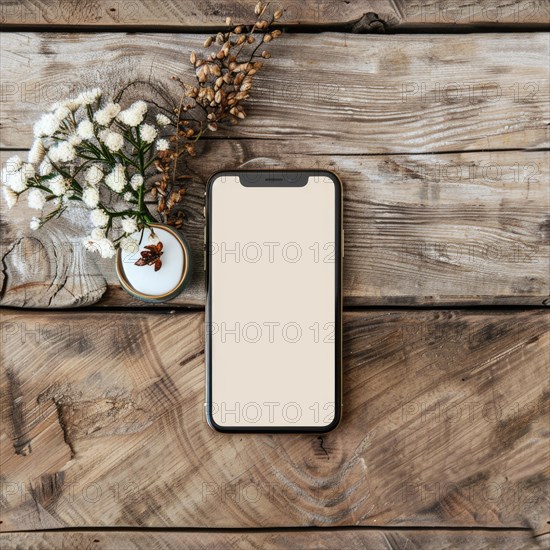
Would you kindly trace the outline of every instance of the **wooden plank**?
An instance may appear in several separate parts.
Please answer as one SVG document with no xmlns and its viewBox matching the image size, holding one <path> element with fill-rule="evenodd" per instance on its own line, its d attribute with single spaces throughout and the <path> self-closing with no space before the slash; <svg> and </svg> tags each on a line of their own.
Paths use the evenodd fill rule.
<svg viewBox="0 0 550 550">
<path fill-rule="evenodd" d="M 203 243 L 203 196 L 206 180 L 213 171 L 241 166 L 249 168 L 271 166 L 329 169 L 339 174 L 344 184 L 344 221 L 345 231 L 344 296 L 346 305 L 505 304 L 544 304 L 550 295 L 549 250 L 550 205 L 548 153 L 523 151 L 421 155 L 344 156 L 336 155 L 311 156 L 289 152 L 284 141 L 210 140 L 203 143 L 199 156 L 188 165 L 193 179 L 184 202 L 186 221 L 184 231 L 191 245 L 195 270 L 190 284 L 181 296 L 170 302 L 171 306 L 204 306 Z M 82 248 L 81 240 L 90 230 L 86 211 L 76 209 L 72 216 L 53 221 L 39 232 L 32 232 L 27 225 L 35 211 L 30 211 L 24 202 L 7 211 L 2 197 L 0 201 L 0 216 L 3 226 L 0 244 L 4 267 L 1 304 L 22 307 L 71 307 L 95 303 L 101 298 L 101 305 L 122 306 L 143 304 L 122 291 L 116 278 L 113 261 L 100 259 Z"/>
<path fill-rule="evenodd" d="M 306 548 L 322 548 L 328 550 L 356 550 L 390 548 L 417 548 L 438 550 L 464 548 L 511 550 L 525 550 L 542 548 L 524 531 L 452 531 L 430 530 L 422 531 L 406 530 L 374 530 L 356 529 L 350 530 L 318 530 L 296 531 L 195 531 L 176 532 L 150 531 L 57 531 L 29 533 L 10 533 L 0 534 L 0 543 L 4 550 L 14 550 L 22 548 L 39 548 L 43 550 L 52 550 L 76 548 L 93 548 L 97 550 L 156 550 L 171 548 L 191 548 L 196 549 L 215 548 L 247 550 L 260 548 L 264 550 L 286 549 L 291 550 L 302 550 Z"/>
<path fill-rule="evenodd" d="M 478 25 L 524 25 L 547 24 L 549 20 L 549 5 L 543 0 L 498 0 L 467 0 L 448 2 L 437 0 L 424 0 L 413 2 L 382 0 L 303 0 L 299 2 L 288 0 L 280 0 L 270 3 L 270 12 L 280 8 L 286 9 L 280 23 L 287 25 L 341 25 L 351 22 L 356 24 L 348 26 L 362 32 L 382 32 L 386 30 L 417 28 L 441 28 L 466 27 Z M 74 26 L 123 28 L 127 27 L 162 28 L 199 28 L 220 27 L 224 25 L 226 16 L 231 16 L 235 22 L 252 23 L 255 1 L 232 0 L 221 3 L 166 0 L 137 0 L 130 2 L 108 2 L 104 0 L 80 2 L 77 10 L 72 2 L 64 0 L 26 0 L 22 1 L 4 0 L 0 7 L 0 20 L 4 25 L 24 27 L 33 26 Z"/>
<path fill-rule="evenodd" d="M 361 36 L 341 33 L 289 34 L 274 42 L 269 67 L 258 74 L 248 117 L 241 125 L 219 132 L 219 136 L 264 139 L 285 139 L 287 150 L 306 154 L 413 153 L 539 148 L 548 146 L 549 89 L 548 68 L 550 48 L 547 33 L 504 34 Z M 188 52 L 201 47 L 205 35 L 153 34 L 3 33 L 0 37 L 3 77 L 0 147 L 29 149 L 32 138 L 32 123 L 49 104 L 85 88 L 100 86 L 111 92 L 127 89 L 125 101 L 133 96 L 152 97 L 173 106 L 179 99 L 179 87 L 171 78 L 175 73 L 190 82 L 194 79 L 189 66 Z"/>
<path fill-rule="evenodd" d="M 530 527 L 536 536 L 548 532 L 549 509 L 548 421 L 550 317 L 548 310 L 505 311 L 399 310 L 345 313 L 344 322 L 344 413 L 341 426 L 327 435 L 226 435 L 211 431 L 204 418 L 203 314 L 199 313 L 30 312 L 1 310 L 2 330 L 1 414 L 2 530 L 103 526 L 225 528 L 330 526 Z M 21 436 L 42 433 L 58 423 L 64 434 L 64 442 L 30 437 L 28 454 L 19 453 Z M 54 463 L 43 462 L 41 452 L 65 458 Z"/>
</svg>

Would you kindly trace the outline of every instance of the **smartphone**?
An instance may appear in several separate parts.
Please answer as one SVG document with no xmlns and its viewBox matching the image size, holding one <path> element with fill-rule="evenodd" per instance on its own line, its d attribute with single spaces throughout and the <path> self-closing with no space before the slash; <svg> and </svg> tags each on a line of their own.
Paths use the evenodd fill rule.
<svg viewBox="0 0 550 550">
<path fill-rule="evenodd" d="M 222 432 L 328 432 L 339 423 L 342 406 L 341 314 L 342 303 L 341 292 L 343 245 L 342 212 L 342 186 L 336 175 L 328 171 L 310 170 L 219 171 L 209 179 L 206 195 L 205 259 L 206 279 L 206 418 L 211 427 Z"/>
</svg>

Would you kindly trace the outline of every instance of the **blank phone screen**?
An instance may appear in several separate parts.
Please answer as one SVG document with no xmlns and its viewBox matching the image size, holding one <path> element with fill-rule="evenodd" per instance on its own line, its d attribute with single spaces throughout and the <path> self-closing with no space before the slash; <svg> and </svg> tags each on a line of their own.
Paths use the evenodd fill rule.
<svg viewBox="0 0 550 550">
<path fill-rule="evenodd" d="M 211 183 L 209 203 L 210 234 L 209 253 L 210 269 L 208 295 L 209 315 L 206 328 L 210 342 L 210 394 L 211 419 L 219 428 L 297 429 L 309 427 L 313 429 L 331 425 L 336 417 L 338 319 L 339 221 L 340 196 L 339 183 L 324 175 L 307 176 L 305 186 L 244 186 L 239 176 L 221 174 Z"/>
</svg>

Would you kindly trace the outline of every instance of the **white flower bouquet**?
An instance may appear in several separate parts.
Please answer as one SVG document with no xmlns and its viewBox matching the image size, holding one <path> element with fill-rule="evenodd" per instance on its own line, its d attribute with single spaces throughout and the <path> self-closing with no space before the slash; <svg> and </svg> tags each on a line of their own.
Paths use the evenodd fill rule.
<svg viewBox="0 0 550 550">
<path fill-rule="evenodd" d="M 30 228 L 36 230 L 53 218 L 61 215 L 72 201 L 81 201 L 90 211 L 90 219 L 94 229 L 84 242 L 87 249 L 99 252 L 102 257 L 112 258 L 117 247 L 137 250 L 138 244 L 130 235 L 155 221 L 145 203 L 145 182 L 158 156 L 170 149 L 170 140 L 158 136 L 171 122 L 167 115 L 157 114 L 154 125 L 144 122 L 148 108 L 144 101 L 138 101 L 123 110 L 119 103 L 104 100 L 100 88 L 81 93 L 78 97 L 55 104 L 34 126 L 35 140 L 25 163 L 18 155 L 8 159 L 2 172 L 3 192 L 8 207 L 12 208 L 22 194 L 26 194 L 29 207 L 41 211 L 41 215 L 31 219 Z"/>
<path fill-rule="evenodd" d="M 178 160 L 184 155 L 195 156 L 195 142 L 207 131 L 216 131 L 219 124 L 228 121 L 235 124 L 246 117 L 242 103 L 248 100 L 256 73 L 262 69 L 263 60 L 271 58 L 270 52 L 258 49 L 282 34 L 280 29 L 271 29 L 271 25 L 284 14 L 282 8 L 268 14 L 268 5 L 259 1 L 254 10 L 258 20 L 251 25 L 233 25 L 230 18 L 226 19 L 227 30 L 205 38 L 203 55 L 191 51 L 190 60 L 195 70 L 196 83 L 191 86 L 176 76 L 172 78 L 180 83 L 183 91 L 177 108 L 164 114 L 158 113 L 154 119 L 146 122 L 148 108 L 146 101 L 136 101 L 125 109 L 117 102 L 104 98 L 100 89 L 87 90 L 74 98 L 55 104 L 34 126 L 35 140 L 25 162 L 17 156 L 10 158 L 2 171 L 3 191 L 7 205 L 11 209 L 22 194 L 27 194 L 29 208 L 41 210 L 41 215 L 32 218 L 30 226 L 34 231 L 64 212 L 72 201 L 81 201 L 90 211 L 90 219 L 94 228 L 84 242 L 87 249 L 99 252 L 102 257 L 113 257 L 117 248 L 136 252 L 140 245 L 131 235 L 156 223 L 145 202 L 146 191 L 156 203 L 156 212 L 168 224 L 180 229 L 184 222 L 184 211 L 175 208 L 183 199 L 185 188 L 181 182 L 192 178 L 178 173 Z M 151 260 L 143 260 L 136 265 L 149 265 Z"/>
</svg>

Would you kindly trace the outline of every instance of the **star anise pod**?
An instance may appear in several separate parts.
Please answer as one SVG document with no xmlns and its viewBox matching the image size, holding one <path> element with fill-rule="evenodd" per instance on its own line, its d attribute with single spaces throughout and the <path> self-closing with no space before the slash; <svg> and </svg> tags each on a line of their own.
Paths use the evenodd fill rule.
<svg viewBox="0 0 550 550">
<path fill-rule="evenodd" d="M 156 245 L 149 245 L 145 246 L 145 250 L 141 251 L 141 258 L 136 261 L 135 265 L 139 266 L 154 265 L 154 272 L 158 271 L 162 267 L 162 263 L 160 259 L 163 253 L 163 243 L 159 241 Z"/>
</svg>

